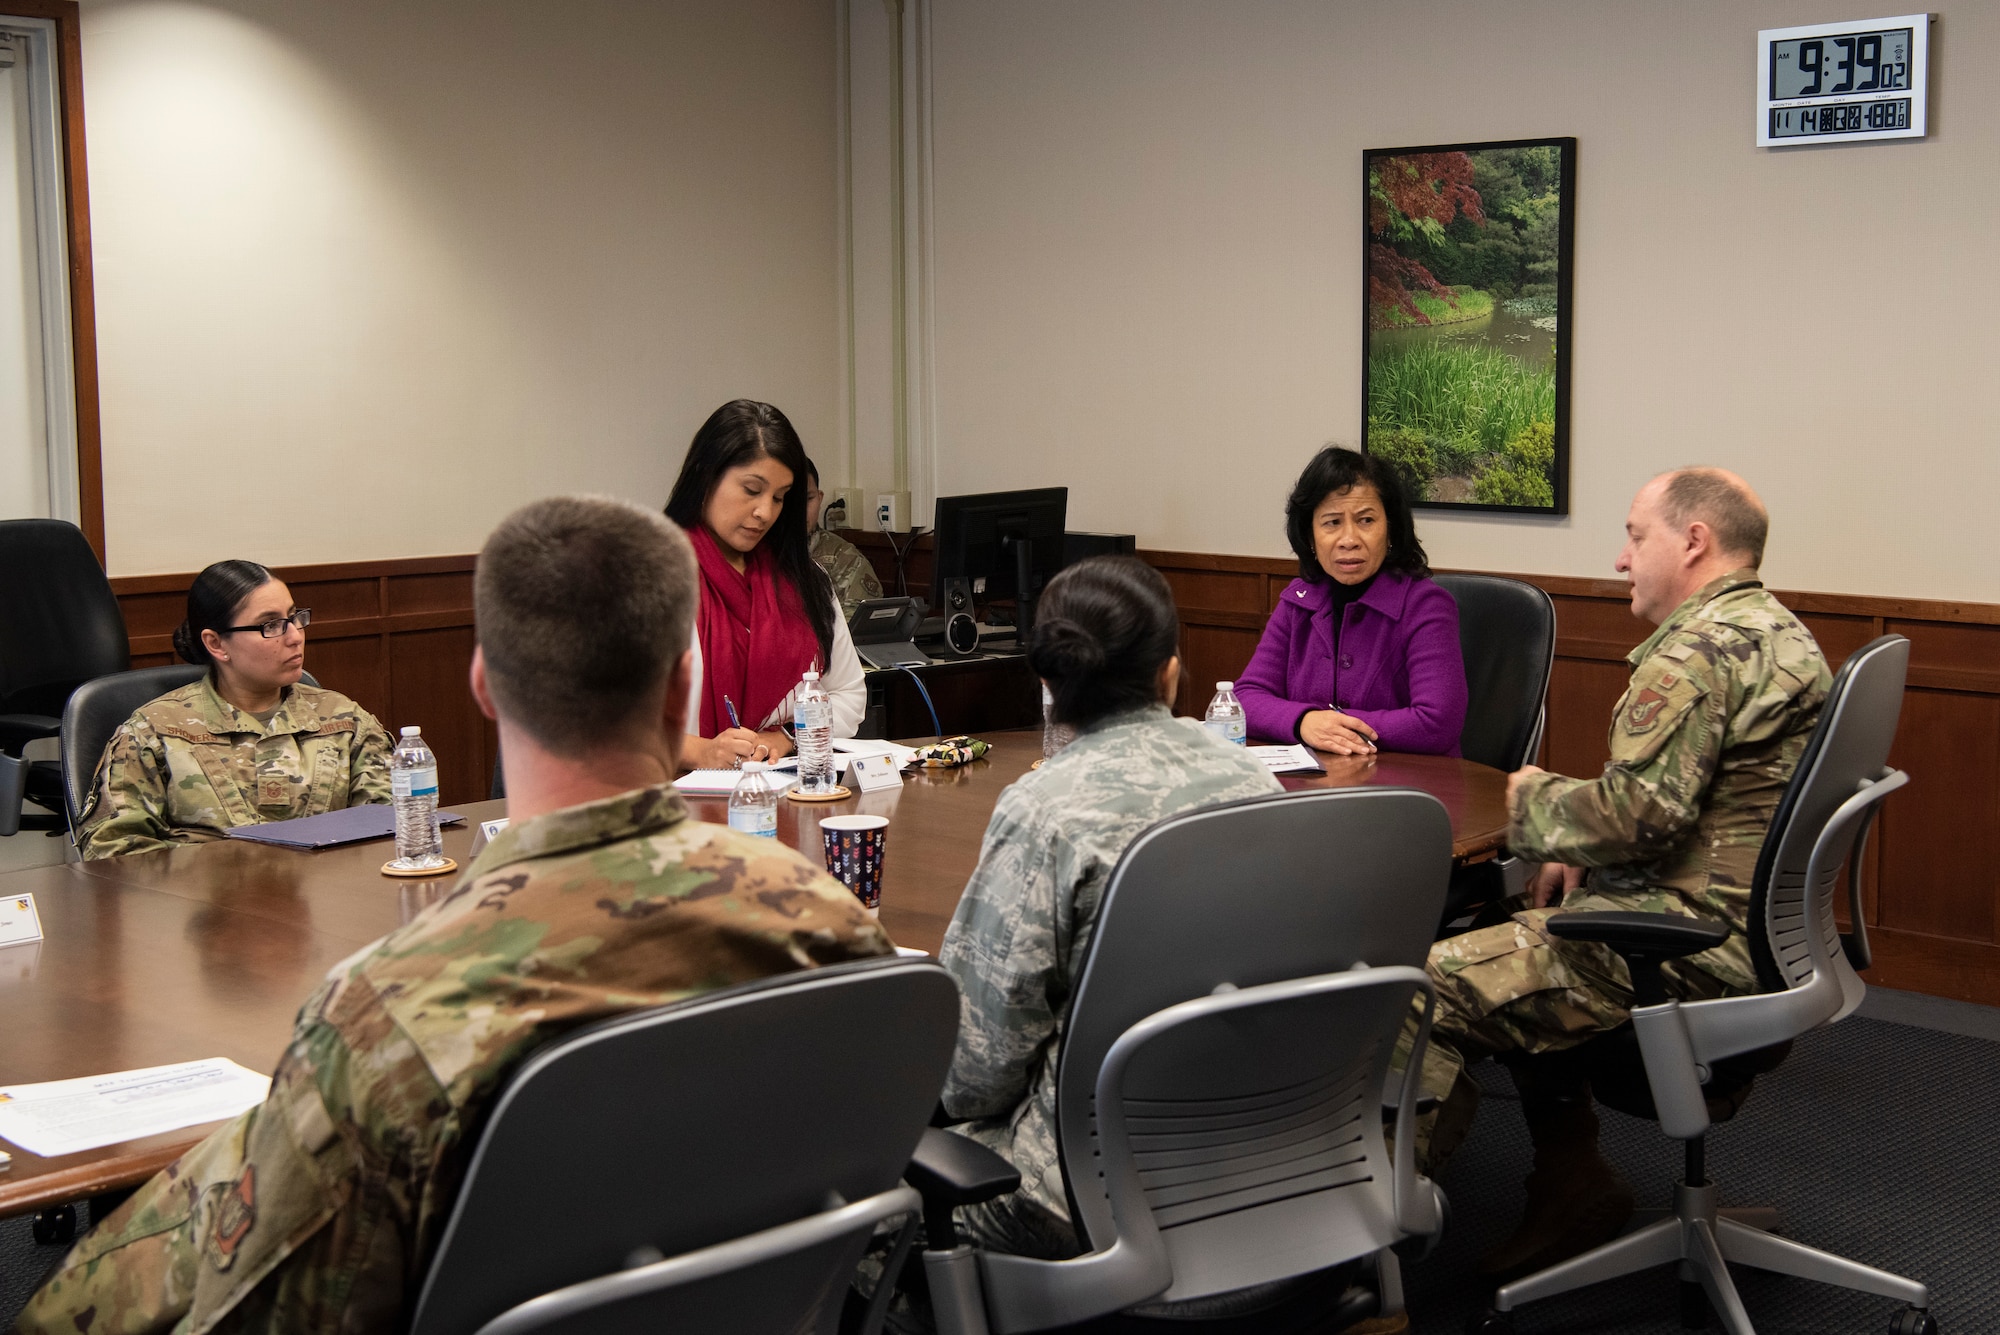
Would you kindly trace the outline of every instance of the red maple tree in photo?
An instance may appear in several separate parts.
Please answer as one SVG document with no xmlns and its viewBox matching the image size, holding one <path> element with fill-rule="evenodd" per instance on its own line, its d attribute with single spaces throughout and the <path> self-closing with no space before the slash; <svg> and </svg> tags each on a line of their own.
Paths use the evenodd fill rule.
<svg viewBox="0 0 2000 1335">
<path fill-rule="evenodd" d="M 1473 184 L 1473 163 L 1465 152 L 1404 155 L 1377 159 L 1369 174 L 1368 222 L 1371 235 L 1368 250 L 1368 297 L 1372 324 L 1384 325 L 1390 312 L 1400 312 L 1411 322 L 1429 326 L 1431 320 L 1415 304 L 1412 286 L 1456 308 L 1458 299 L 1449 287 L 1439 282 L 1422 263 L 1399 252 L 1391 242 L 1436 235 L 1459 215 L 1483 227 L 1485 220 L 1481 200 Z"/>
</svg>

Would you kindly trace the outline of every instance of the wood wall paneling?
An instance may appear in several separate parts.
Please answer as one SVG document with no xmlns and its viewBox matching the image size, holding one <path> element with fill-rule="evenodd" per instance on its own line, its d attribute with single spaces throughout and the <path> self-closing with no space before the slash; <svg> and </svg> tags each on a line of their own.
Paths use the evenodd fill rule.
<svg viewBox="0 0 2000 1335">
<path fill-rule="evenodd" d="M 1911 787 L 1888 801 L 1868 856 L 1864 911 L 1876 952 L 1870 982 L 2000 1006 L 2000 876 L 1992 850 L 2000 833 L 2000 605 L 1779 591 L 1778 597 L 1801 615 L 1834 665 L 1881 632 L 1901 633 L 1912 640 L 1912 668 L 1893 763 L 1912 775 Z M 439 755 L 444 799 L 460 803 L 484 796 L 498 745 L 465 686 L 472 644 L 471 555 L 302 567 L 277 571 L 316 614 L 309 636 L 308 666 L 321 681 L 358 699 L 391 728 L 417 722 Z M 1548 591 L 1557 606 L 1558 655 L 1551 685 L 1543 764 L 1560 772 L 1588 776 L 1602 768 L 1609 716 L 1628 679 L 1624 656 L 1649 630 L 1631 615 L 1622 581 L 1515 575 Z M 1234 679 L 1246 665 L 1276 597 L 1297 571 L 1290 559 L 1149 551 L 1139 553 L 1166 576 L 1181 608 L 1184 679 L 1179 710 L 1199 714 L 1218 679 Z M 135 666 L 171 660 L 170 632 L 182 617 L 189 574 L 114 579 L 130 630 Z M 892 590 L 895 565 L 883 534 L 850 533 Z M 909 591 L 927 596 L 931 563 L 928 534 L 908 550 Z"/>
<path fill-rule="evenodd" d="M 448 801 L 473 801 L 488 796 L 496 748 L 489 742 L 488 725 L 472 697 L 466 680 L 475 640 L 471 625 L 409 631 L 389 636 L 391 697 L 396 702 L 393 728 L 417 724 L 439 760 L 440 794 Z"/>
<path fill-rule="evenodd" d="M 1887 804 L 1878 835 L 1887 874 L 1877 887 L 1876 923 L 1899 930 L 1990 943 L 1996 941 L 1996 893 L 2000 887 L 1992 835 L 2000 786 L 2000 698 L 1912 688 L 1906 694 L 1891 763 L 1911 773 L 1911 785 Z"/>
</svg>

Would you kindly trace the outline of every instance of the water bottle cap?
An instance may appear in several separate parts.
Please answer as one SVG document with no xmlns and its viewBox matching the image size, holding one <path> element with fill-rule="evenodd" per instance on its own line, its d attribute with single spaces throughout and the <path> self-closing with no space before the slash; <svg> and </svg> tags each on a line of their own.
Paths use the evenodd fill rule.
<svg viewBox="0 0 2000 1335">
<path fill-rule="evenodd" d="M 742 768 L 745 774 L 758 774 L 767 772 L 769 768 L 768 762 L 760 761 L 744 761 Z"/>
<path fill-rule="evenodd" d="M 1218 681 L 1216 684 L 1216 691 L 1233 691 L 1234 681 Z"/>
<path fill-rule="evenodd" d="M 819 674 L 816 670 L 808 669 L 803 673 L 803 681 L 810 683 L 819 680 Z"/>
<path fill-rule="evenodd" d="M 404 738 L 412 738 L 420 736 L 420 727 L 414 725 L 401 728 L 400 735 Z"/>
</svg>

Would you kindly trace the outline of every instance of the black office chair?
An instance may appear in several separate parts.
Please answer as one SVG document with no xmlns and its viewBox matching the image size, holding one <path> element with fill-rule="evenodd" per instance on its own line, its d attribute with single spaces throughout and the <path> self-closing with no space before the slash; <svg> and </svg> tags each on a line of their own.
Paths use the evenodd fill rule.
<svg viewBox="0 0 2000 1335">
<path fill-rule="evenodd" d="M 857 1263 L 878 1223 L 905 1214 L 905 1248 L 919 1198 L 897 1182 L 929 1120 L 955 1045 L 959 1004 L 956 983 L 933 961 L 891 957 L 789 974 L 592 1026 L 555 1042 L 516 1071 L 487 1122 L 419 1299 L 410 1335 L 599 1335 L 667 1331 L 690 1335 L 833 1335 Z M 867 1322 L 879 1327 L 891 1286 L 884 1284 Z"/>
<path fill-rule="evenodd" d="M 1481 1335 L 1505 1335 L 1517 1306 L 1660 1265 L 1681 1263 L 1683 1324 L 1700 1329 L 1711 1306 L 1731 1335 L 1754 1335 L 1728 1270 L 1728 1261 L 1894 1298 L 1908 1305 L 1891 1320 L 1891 1335 L 1937 1335 L 1925 1285 L 1773 1235 L 1775 1211 L 1722 1209 L 1705 1169 L 1705 1132 L 1737 1114 L 1756 1076 L 1775 1070 L 1799 1035 L 1852 1014 L 1866 993 L 1855 970 L 1868 965 L 1860 856 L 1880 803 L 1909 779 L 1887 765 L 1902 699 L 1910 642 L 1890 634 L 1858 650 L 1840 670 L 1810 741 L 1775 813 L 1753 875 L 1748 936 L 1761 990 L 1755 994 L 1684 1003 L 1668 998 L 1661 963 L 1721 945 L 1729 933 L 1721 924 L 1666 913 L 1561 913 L 1548 920 L 1548 930 L 1563 939 L 1602 942 L 1628 960 L 1636 997 L 1631 1023 L 1568 1052 L 1529 1060 L 1581 1063 L 1598 1100 L 1628 1114 L 1658 1120 L 1665 1135 L 1684 1141 L 1684 1171 L 1672 1207 L 1635 1232 L 1497 1290 L 1491 1311 L 1472 1328 Z M 1843 866 L 1848 867 L 1851 932 L 1842 935 L 1834 917 L 1834 896 Z"/>
<path fill-rule="evenodd" d="M 182 663 L 115 673 L 85 682 L 72 693 L 63 710 L 59 748 L 62 795 L 73 839 L 100 759 L 117 728 L 143 704 L 201 678 L 206 668 Z M 300 673 L 303 684 L 318 686 L 310 673 Z"/>
<path fill-rule="evenodd" d="M 1509 773 L 1532 762 L 1540 747 L 1547 694 L 1554 657 L 1556 627 L 1554 606 L 1547 592 L 1521 581 L 1476 574 L 1441 574 L 1433 577 L 1458 603 L 1460 638 L 1468 690 L 1468 707 L 1459 745 L 1463 757 Z M 1447 897 L 1442 926 L 1506 894 L 1505 862 L 1490 861 L 1455 870 Z"/>
<path fill-rule="evenodd" d="M 1450 822 L 1436 798 L 1407 789 L 1307 790 L 1199 810 L 1159 822 L 1137 838 L 1112 870 L 1064 1028 L 1056 1091 L 1059 1149 L 1074 1222 L 1087 1254 L 1053 1262 L 977 1250 L 955 1238 L 950 1209 L 1003 1195 L 1020 1180 L 996 1154 L 948 1132 L 929 1136 L 906 1177 L 925 1197 L 927 1286 L 942 1335 L 1045 1330 L 1120 1311 L 1176 1323 L 1207 1319 L 1289 1321 L 1303 1299 L 1326 1329 L 1401 1304 L 1397 1250 L 1426 1248 L 1444 1226 L 1442 1193 L 1414 1171 L 1415 1076 L 1389 1078 L 1390 1054 L 1418 996 L 1424 1021 L 1409 1072 L 1419 1071 L 1433 995 L 1422 966 L 1450 863 Z M 1384 1085 L 1394 1086 L 1400 1152 L 1391 1157 L 1381 1124 Z M 1346 1289 L 1351 1270 L 1373 1264 L 1375 1283 Z"/>
<path fill-rule="evenodd" d="M 59 520 L 24 519 L 0 522 L 0 612 L 0 836 L 13 835 L 24 827 L 55 832 L 65 826 L 63 787 L 58 762 L 25 760 L 24 749 L 34 741 L 59 737 L 65 701 L 82 682 L 129 667 L 129 642 L 122 612 L 94 552 L 76 526 Z M 48 815 L 22 814 L 24 800 L 48 808 Z"/>
</svg>

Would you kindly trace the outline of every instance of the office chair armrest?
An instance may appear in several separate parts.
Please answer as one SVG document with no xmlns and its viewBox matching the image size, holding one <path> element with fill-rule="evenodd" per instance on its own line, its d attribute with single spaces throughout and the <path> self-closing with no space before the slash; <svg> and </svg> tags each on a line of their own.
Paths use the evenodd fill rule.
<svg viewBox="0 0 2000 1335">
<path fill-rule="evenodd" d="M 0 714 L 0 752 L 17 757 L 29 742 L 58 737 L 61 729 L 60 718 L 35 714 Z"/>
<path fill-rule="evenodd" d="M 1731 930 L 1723 924 L 1672 913 L 1598 912 L 1558 913 L 1545 922 L 1550 933 L 1566 940 L 1600 942 L 1622 955 L 1643 954 L 1665 960 L 1705 951 L 1725 944 Z"/>
<path fill-rule="evenodd" d="M 1555 914 L 1545 921 L 1548 932 L 1564 940 L 1602 943 L 1624 958 L 1631 973 L 1636 1001 L 1639 1006 L 1661 1005 L 1668 999 L 1660 969 L 1663 962 L 1719 947 L 1727 941 L 1731 930 L 1724 924 L 1674 914 L 1605 911 Z"/>
<path fill-rule="evenodd" d="M 927 1250 L 949 1250 L 958 1244 L 951 1210 L 957 1206 L 975 1204 L 1015 1191 L 1021 1184 L 1020 1172 L 995 1152 L 969 1138 L 936 1128 L 925 1129 L 904 1174 L 904 1180 L 923 1197 Z"/>
<path fill-rule="evenodd" d="M 929 1201 L 935 1198 L 954 1206 L 979 1203 L 1018 1189 L 1021 1181 L 1020 1172 L 994 1151 L 964 1136 L 935 1128 L 925 1129 L 905 1173 L 905 1180 Z"/>
</svg>

